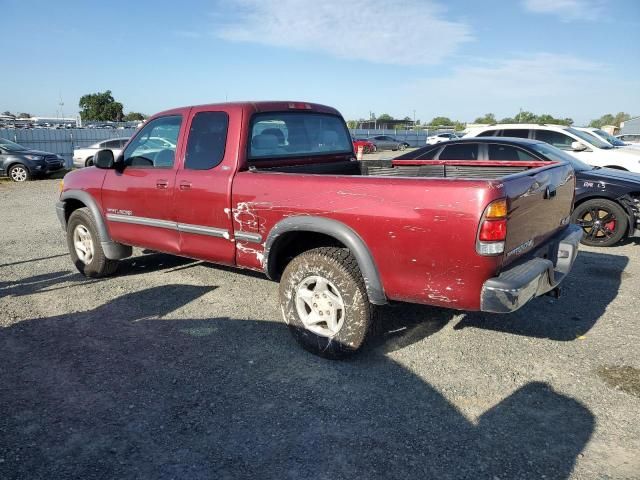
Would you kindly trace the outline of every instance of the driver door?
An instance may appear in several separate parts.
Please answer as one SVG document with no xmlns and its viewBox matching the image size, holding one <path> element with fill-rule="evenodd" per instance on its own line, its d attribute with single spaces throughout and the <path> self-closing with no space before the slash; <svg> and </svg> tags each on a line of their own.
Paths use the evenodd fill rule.
<svg viewBox="0 0 640 480">
<path fill-rule="evenodd" d="M 119 168 L 107 170 L 102 189 L 102 204 L 110 235 L 114 240 L 125 244 L 141 246 L 169 253 L 177 253 L 179 249 L 179 237 L 173 204 L 174 187 L 177 169 L 176 150 L 183 132 L 183 116 L 180 112 L 152 119 L 143 127 L 129 144 L 117 162 Z"/>
</svg>

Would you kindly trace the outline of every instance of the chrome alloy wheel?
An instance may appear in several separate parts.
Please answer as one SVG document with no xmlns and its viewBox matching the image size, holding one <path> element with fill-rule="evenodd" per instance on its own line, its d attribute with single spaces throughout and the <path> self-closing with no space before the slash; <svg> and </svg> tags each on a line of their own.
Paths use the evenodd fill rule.
<svg viewBox="0 0 640 480">
<path fill-rule="evenodd" d="M 94 249 L 93 240 L 89 231 L 84 225 L 79 224 L 75 228 L 73 234 L 73 242 L 76 254 L 79 260 L 83 262 L 86 265 L 90 264 L 94 256 Z"/>
<path fill-rule="evenodd" d="M 296 307 L 299 318 L 308 330 L 318 335 L 326 337 L 334 337 L 344 325 L 345 311 L 344 303 L 338 289 L 326 279 L 317 275 L 313 275 L 306 278 L 300 282 L 296 289 Z"/>
<path fill-rule="evenodd" d="M 12 167 L 10 173 L 11 179 L 16 182 L 23 182 L 27 180 L 28 174 L 26 168 L 20 165 L 15 165 L 17 166 Z"/>
</svg>

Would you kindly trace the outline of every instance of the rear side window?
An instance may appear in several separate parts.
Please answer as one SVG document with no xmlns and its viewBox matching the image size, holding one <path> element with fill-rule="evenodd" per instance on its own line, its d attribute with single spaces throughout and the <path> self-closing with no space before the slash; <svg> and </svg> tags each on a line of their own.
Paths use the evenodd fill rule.
<svg viewBox="0 0 640 480">
<path fill-rule="evenodd" d="M 558 148 L 566 150 L 571 150 L 571 145 L 575 140 L 571 137 L 562 133 L 554 131 L 548 130 L 535 130 L 535 137 L 536 139 L 550 144 Z"/>
<path fill-rule="evenodd" d="M 228 124 L 228 115 L 224 112 L 199 112 L 194 116 L 189 133 L 185 162 L 185 169 L 196 170 L 206 170 L 211 169 L 220 164 L 224 157 L 227 136 Z"/>
<path fill-rule="evenodd" d="M 478 156 L 478 144 L 472 143 L 465 143 L 463 144 L 447 145 L 444 149 L 439 156 L 439 160 L 476 160 Z"/>
<path fill-rule="evenodd" d="M 535 157 L 520 149 L 509 145 L 489 144 L 488 147 L 489 160 L 512 161 L 533 161 L 537 160 Z"/>
<path fill-rule="evenodd" d="M 435 157 L 436 153 L 440 150 L 441 146 L 437 146 L 437 147 L 429 149 L 423 153 L 417 156 L 416 159 L 423 160 L 431 160 Z"/>
<path fill-rule="evenodd" d="M 249 148 L 249 158 L 253 160 L 318 155 L 341 154 L 349 154 L 353 152 L 353 146 L 350 135 L 343 120 L 338 116 L 305 112 L 269 112 L 255 115 L 252 120 L 251 135 L 251 140 Z"/>
<path fill-rule="evenodd" d="M 506 137 L 525 138 L 529 138 L 529 130 L 527 129 L 505 129 L 501 131 L 501 136 Z"/>
<path fill-rule="evenodd" d="M 498 130 L 486 130 L 477 135 L 479 137 L 490 137 L 497 136 Z"/>
</svg>

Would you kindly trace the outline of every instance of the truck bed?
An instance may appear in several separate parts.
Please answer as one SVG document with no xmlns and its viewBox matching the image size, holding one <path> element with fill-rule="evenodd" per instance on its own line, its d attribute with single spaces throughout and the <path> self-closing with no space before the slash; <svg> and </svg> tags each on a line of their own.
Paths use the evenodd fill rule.
<svg viewBox="0 0 640 480">
<path fill-rule="evenodd" d="M 260 167 L 255 165 L 251 169 L 255 171 L 309 174 L 342 175 L 390 177 L 457 178 L 484 179 L 497 179 L 539 168 L 549 167 L 555 164 L 548 162 L 523 162 L 448 160 L 368 160 L 358 162 L 350 161 Z"/>
</svg>

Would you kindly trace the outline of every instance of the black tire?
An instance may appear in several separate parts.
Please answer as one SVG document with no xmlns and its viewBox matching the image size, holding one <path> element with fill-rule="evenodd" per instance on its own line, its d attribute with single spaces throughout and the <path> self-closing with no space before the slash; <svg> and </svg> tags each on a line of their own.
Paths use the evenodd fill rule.
<svg viewBox="0 0 640 480">
<path fill-rule="evenodd" d="M 94 165 L 93 158 L 93 156 L 92 156 L 88 158 L 87 159 L 85 163 L 85 167 L 89 167 Z"/>
<path fill-rule="evenodd" d="M 23 182 L 31 180 L 31 174 L 28 168 L 24 165 L 19 163 L 13 165 L 8 169 L 7 174 L 10 179 L 15 182 Z"/>
<path fill-rule="evenodd" d="M 355 353 L 364 345 L 377 312 L 376 307 L 369 302 L 364 282 L 355 258 L 347 248 L 323 247 L 306 251 L 292 260 L 286 268 L 280 281 L 279 296 L 283 316 L 293 336 L 306 350 L 323 357 L 333 359 L 343 358 Z M 343 308 L 336 307 L 336 318 L 341 318 L 341 326 L 336 333 L 329 335 L 310 330 L 305 324 L 299 313 L 301 308 L 309 312 L 307 319 L 312 315 L 322 315 L 322 309 L 332 305 L 331 299 L 338 297 Z M 304 290 L 309 279 L 322 278 L 328 281 L 329 294 L 334 294 L 326 300 L 310 298 L 310 302 L 319 301 L 319 312 L 312 312 L 312 306 L 304 302 L 298 292 Z M 321 323 L 312 327 L 321 330 L 329 330 L 329 321 L 323 327 Z M 314 284 L 313 290 L 308 290 L 315 298 L 318 284 Z"/>
<path fill-rule="evenodd" d="M 577 206 L 572 215 L 572 223 L 577 224 L 583 228 L 583 237 L 581 241 L 584 245 L 607 247 L 612 246 L 619 242 L 627 233 L 628 225 L 628 217 L 626 212 L 619 204 L 607 199 L 598 198 L 589 200 Z"/>
<path fill-rule="evenodd" d="M 111 260 L 105 257 L 104 252 L 101 246 L 97 229 L 92 215 L 89 209 L 85 207 L 76 210 L 71 214 L 67 223 L 67 243 L 71 258 L 78 271 L 87 277 L 96 278 L 104 277 L 113 274 L 116 270 L 119 262 L 116 260 Z M 75 242 L 76 228 L 79 236 L 84 232 L 90 237 L 92 251 L 92 255 L 85 260 L 81 259 L 76 249 Z M 80 241 L 86 250 L 87 244 Z"/>
<path fill-rule="evenodd" d="M 399 150 L 403 151 L 404 150 L 406 149 L 406 145 L 404 144 L 400 144 L 399 146 Z"/>
</svg>

